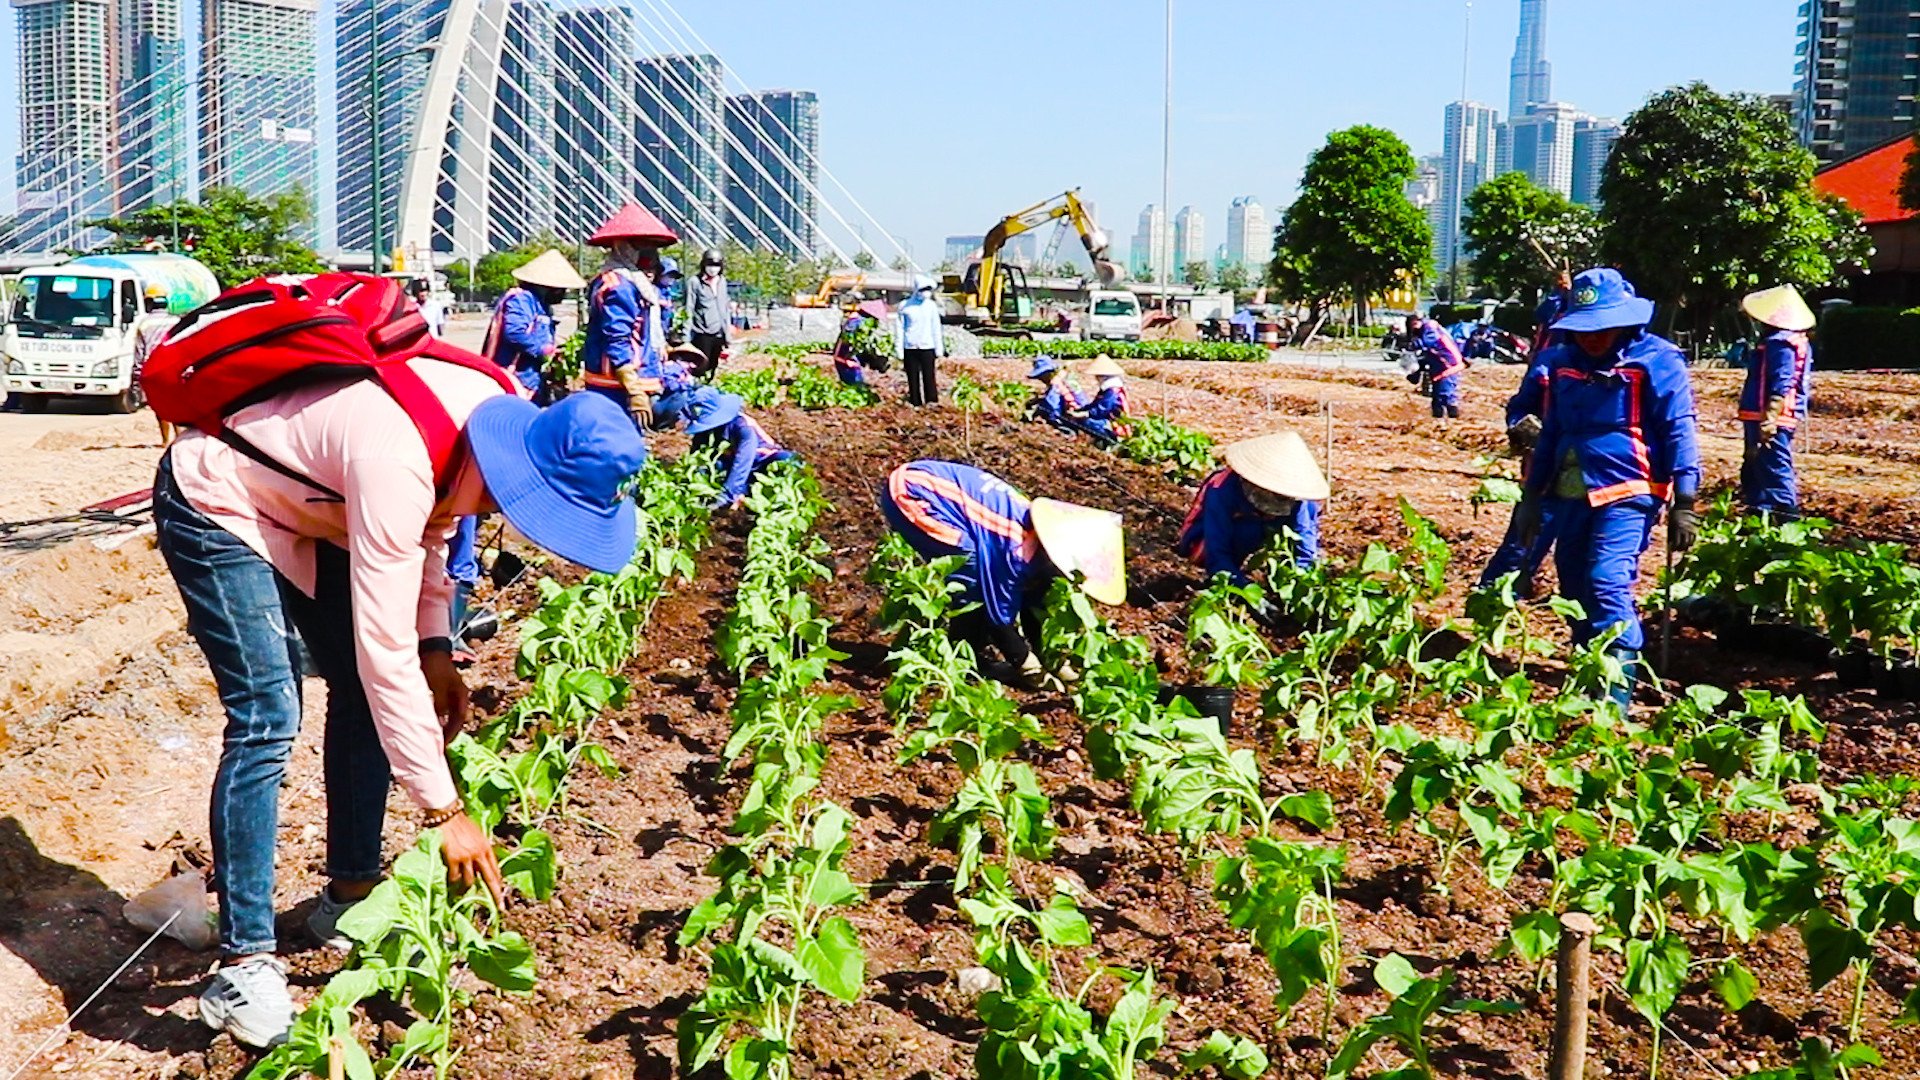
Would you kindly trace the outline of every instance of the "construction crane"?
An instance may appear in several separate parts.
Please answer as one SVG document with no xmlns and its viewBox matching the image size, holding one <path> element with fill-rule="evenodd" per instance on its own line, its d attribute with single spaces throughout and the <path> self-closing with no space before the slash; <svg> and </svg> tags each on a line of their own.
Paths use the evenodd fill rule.
<svg viewBox="0 0 1920 1080">
<path fill-rule="evenodd" d="M 949 274 L 943 283 L 948 294 L 961 307 L 964 321 L 970 325 L 994 326 L 1004 322 L 1019 322 L 1031 316 L 1032 304 L 1023 269 L 1003 263 L 999 255 L 1009 239 L 1064 218 L 1075 228 L 1102 286 L 1113 286 L 1124 276 L 1123 268 L 1108 259 L 1109 237 L 1097 226 L 1080 197 L 1077 188 L 1006 216 L 985 236 L 979 260 L 969 266 L 964 277 Z"/>
</svg>

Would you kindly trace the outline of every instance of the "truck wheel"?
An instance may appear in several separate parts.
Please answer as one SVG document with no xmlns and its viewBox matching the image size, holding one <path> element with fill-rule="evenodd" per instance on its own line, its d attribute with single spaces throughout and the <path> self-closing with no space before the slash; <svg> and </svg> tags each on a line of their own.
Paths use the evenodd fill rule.
<svg viewBox="0 0 1920 1080">
<path fill-rule="evenodd" d="M 47 395 L 27 394 L 19 394 L 19 399 L 22 412 L 29 414 L 41 414 L 46 411 L 49 399 Z"/>
<path fill-rule="evenodd" d="M 144 403 L 144 395 L 137 382 L 131 385 L 113 398 L 111 402 L 111 411 L 117 414 L 130 414 L 137 411 Z"/>
</svg>

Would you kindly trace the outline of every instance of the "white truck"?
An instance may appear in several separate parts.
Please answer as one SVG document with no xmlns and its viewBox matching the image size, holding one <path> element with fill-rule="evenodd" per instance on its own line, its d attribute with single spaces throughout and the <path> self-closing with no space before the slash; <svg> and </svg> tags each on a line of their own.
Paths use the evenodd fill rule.
<svg viewBox="0 0 1920 1080">
<path fill-rule="evenodd" d="M 117 412 L 132 412 L 145 401 L 134 375 L 134 343 L 150 286 L 166 290 L 171 311 L 180 315 L 213 299 L 220 287 L 208 268 L 186 256 L 157 253 L 82 256 L 64 264 L 27 268 L 13 282 L 4 331 L 0 331 L 0 361 L 4 361 L 4 387 L 27 412 L 41 412 L 52 398 L 63 396 L 105 396 Z"/>
</svg>

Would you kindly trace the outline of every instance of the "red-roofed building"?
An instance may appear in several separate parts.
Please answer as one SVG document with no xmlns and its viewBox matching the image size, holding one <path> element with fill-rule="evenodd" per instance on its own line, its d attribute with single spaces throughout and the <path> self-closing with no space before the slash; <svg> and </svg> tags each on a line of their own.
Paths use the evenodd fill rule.
<svg viewBox="0 0 1920 1080">
<path fill-rule="evenodd" d="M 1908 156 L 1915 146 L 1914 137 L 1904 134 L 1881 145 L 1823 167 L 1815 175 L 1814 186 L 1818 191 L 1838 196 L 1862 214 L 1876 249 L 1865 275 L 1854 280 L 1853 299 L 1861 304 L 1905 307 L 1920 305 L 1920 213 L 1901 208 L 1899 194 Z"/>
</svg>

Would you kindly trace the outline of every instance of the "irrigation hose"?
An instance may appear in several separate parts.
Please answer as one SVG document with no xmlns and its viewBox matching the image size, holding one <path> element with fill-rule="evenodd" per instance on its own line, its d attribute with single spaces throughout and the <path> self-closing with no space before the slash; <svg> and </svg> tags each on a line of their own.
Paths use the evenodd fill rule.
<svg viewBox="0 0 1920 1080">
<path fill-rule="evenodd" d="M 7 1080 L 16 1080 L 32 1062 L 69 1031 L 74 1020 L 83 1012 L 139 958 L 179 917 L 181 912 L 177 910 L 131 954 L 55 1029 L 8 1074 Z"/>
</svg>

